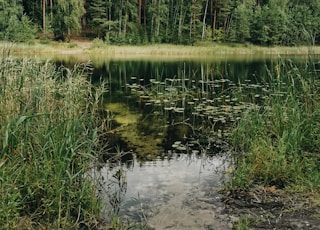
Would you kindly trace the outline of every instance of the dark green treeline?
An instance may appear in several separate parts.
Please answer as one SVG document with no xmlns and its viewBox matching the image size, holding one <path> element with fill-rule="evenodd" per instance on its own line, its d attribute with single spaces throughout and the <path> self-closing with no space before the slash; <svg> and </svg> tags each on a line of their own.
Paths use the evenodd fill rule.
<svg viewBox="0 0 320 230">
<path fill-rule="evenodd" d="M 262 45 L 287 45 L 320 44 L 320 0 L 31 0 L 0 0 L 0 40 L 23 41 L 35 38 L 35 36 L 43 38 L 54 38 L 60 40 L 69 40 L 71 36 L 78 35 L 90 38 L 100 38 L 110 43 L 123 44 L 177 43 L 182 44 L 191 44 L 201 41 L 228 42 L 247 42 Z"/>
</svg>

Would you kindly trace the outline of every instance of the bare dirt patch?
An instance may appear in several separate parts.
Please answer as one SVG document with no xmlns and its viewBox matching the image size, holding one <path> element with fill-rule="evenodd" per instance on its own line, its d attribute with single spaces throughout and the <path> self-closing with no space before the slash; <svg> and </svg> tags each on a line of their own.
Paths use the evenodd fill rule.
<svg viewBox="0 0 320 230">
<path fill-rule="evenodd" d="M 320 229 L 320 208 L 319 204 L 315 204 L 312 197 L 312 194 L 288 193 L 281 190 L 277 190 L 274 185 L 266 188 L 259 187 L 246 192 L 240 191 L 229 191 L 224 194 L 223 200 L 226 205 L 225 214 L 248 218 L 250 223 L 250 229 L 258 230 L 261 229 L 279 229 L 283 230 L 292 229 L 311 230 L 316 229 Z"/>
</svg>

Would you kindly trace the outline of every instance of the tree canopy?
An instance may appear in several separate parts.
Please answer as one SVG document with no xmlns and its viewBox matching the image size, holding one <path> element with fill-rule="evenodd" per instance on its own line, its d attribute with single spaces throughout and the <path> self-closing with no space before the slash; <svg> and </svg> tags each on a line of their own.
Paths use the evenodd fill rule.
<svg viewBox="0 0 320 230">
<path fill-rule="evenodd" d="M 98 38 L 110 43 L 125 44 L 170 43 L 191 44 L 200 41 L 225 42 L 245 42 L 263 45 L 289 45 L 320 44 L 320 0 L 307 1 L 297 0 L 134 0 L 38 0 L 34 1 L 22 0 L 0 0 L 0 39 L 18 41 L 32 39 L 36 36 L 41 37 L 50 37 L 61 40 L 69 40 L 71 36 L 78 34 L 88 38 Z"/>
</svg>

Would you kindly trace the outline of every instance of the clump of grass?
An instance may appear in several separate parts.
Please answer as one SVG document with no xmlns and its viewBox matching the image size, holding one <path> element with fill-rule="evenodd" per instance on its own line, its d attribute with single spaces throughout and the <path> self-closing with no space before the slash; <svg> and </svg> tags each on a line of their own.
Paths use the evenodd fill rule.
<svg viewBox="0 0 320 230">
<path fill-rule="evenodd" d="M 107 48 L 107 44 L 102 40 L 98 38 L 94 39 L 92 42 L 91 49 L 94 49 Z"/>
<path fill-rule="evenodd" d="M 236 168 L 232 178 L 230 184 L 233 189 L 247 189 L 254 184 L 260 184 L 266 186 L 274 185 L 279 188 L 295 186 L 310 189 L 315 191 L 319 189 L 320 185 L 320 160 L 319 162 L 320 130 L 319 124 L 320 116 L 319 80 L 309 59 L 304 66 L 297 67 L 290 62 L 286 62 L 282 61 L 275 66 L 274 70 L 269 70 L 269 77 L 270 93 L 269 98 L 264 105 L 248 111 L 237 124 L 232 135 L 232 143 L 235 148 Z"/>
<path fill-rule="evenodd" d="M 68 48 L 76 48 L 78 45 L 76 43 L 72 42 L 68 44 Z"/>
<path fill-rule="evenodd" d="M 250 220 L 248 216 L 242 216 L 240 219 L 235 225 L 233 229 L 238 230 L 248 230 L 250 229 L 249 225 L 250 227 Z"/>
<path fill-rule="evenodd" d="M 104 92 L 104 85 L 97 87 L 93 86 L 86 78 L 87 67 L 78 66 L 71 70 L 62 68 L 58 69 L 49 62 L 41 63 L 29 59 L 17 60 L 4 55 L 0 60 L 0 199 L 0 225 L 5 229 L 27 229 L 31 228 L 68 229 L 77 229 L 85 226 L 90 228 L 98 223 L 101 206 L 94 183 L 88 172 L 97 154 L 96 144 L 98 140 L 99 126 L 98 116 L 99 98 Z"/>
</svg>

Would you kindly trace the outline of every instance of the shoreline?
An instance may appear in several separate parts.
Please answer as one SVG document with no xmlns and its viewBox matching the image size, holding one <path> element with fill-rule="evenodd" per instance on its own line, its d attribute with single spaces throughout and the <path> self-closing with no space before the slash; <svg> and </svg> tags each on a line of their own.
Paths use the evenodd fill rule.
<svg viewBox="0 0 320 230">
<path fill-rule="evenodd" d="M 53 42 L 48 42 L 48 44 L 35 43 L 35 44 L 14 43 L 6 42 L 0 42 L 0 49 L 10 51 L 10 53 L 20 55 L 84 55 L 88 56 L 95 55 L 102 55 L 117 58 L 133 58 L 137 57 L 154 58 L 158 57 L 181 58 L 207 58 L 214 55 L 225 56 L 230 56 L 234 55 L 241 56 L 261 56 L 270 55 L 274 56 L 281 55 L 320 55 L 320 46 L 308 46 L 286 47 L 282 46 L 276 47 L 265 47 L 241 44 L 220 44 L 188 46 L 167 44 L 124 46 L 109 45 L 102 42 L 88 41 L 80 41 L 74 40 L 69 43 Z"/>
</svg>

